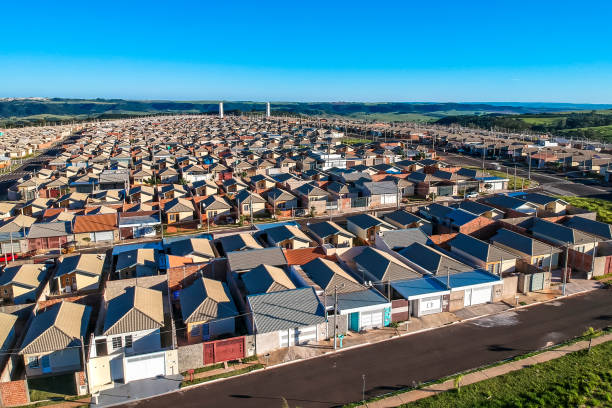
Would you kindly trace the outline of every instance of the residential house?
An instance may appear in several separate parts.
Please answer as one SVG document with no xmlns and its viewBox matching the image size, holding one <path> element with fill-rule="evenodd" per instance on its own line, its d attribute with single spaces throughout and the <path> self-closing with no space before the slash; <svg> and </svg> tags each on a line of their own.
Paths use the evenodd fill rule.
<svg viewBox="0 0 612 408">
<path fill-rule="evenodd" d="M 537 193 L 528 193 L 519 197 L 521 199 L 537 206 L 539 210 L 542 210 L 543 212 L 555 215 L 563 215 L 566 213 L 566 209 L 569 204 L 565 201 L 559 198 Z"/>
<path fill-rule="evenodd" d="M 551 245 L 535 239 L 504 228 L 498 230 L 496 234 L 490 238 L 490 242 L 497 246 L 515 254 L 529 264 L 541 268 L 548 268 L 557 269 L 559 265 L 559 254 L 561 250 Z"/>
<path fill-rule="evenodd" d="M 612 225 L 610 224 L 586 218 L 579 216 L 573 216 L 561 223 L 567 227 L 594 235 L 604 240 L 612 240 Z"/>
<path fill-rule="evenodd" d="M 240 278 L 243 284 L 246 294 L 249 295 L 295 289 L 296 287 L 289 277 L 282 268 L 269 265 L 262 264 L 244 273 L 240 274 Z"/>
<path fill-rule="evenodd" d="M 517 255 L 502 248 L 462 233 L 460 233 L 449 242 L 451 253 L 457 254 L 460 258 L 464 259 L 477 268 L 486 270 L 495 275 L 504 276 L 515 271 Z"/>
<path fill-rule="evenodd" d="M 40 252 L 44 252 L 55 249 L 60 250 L 64 244 L 73 240 L 73 233 L 70 222 L 60 221 L 56 221 L 50 222 L 35 223 L 31 225 L 27 235 L 27 246 L 30 251 Z"/>
<path fill-rule="evenodd" d="M 224 282 L 206 278 L 201 278 L 180 291 L 180 301 L 182 320 L 186 327 L 185 333 L 189 344 L 218 338 L 222 336 L 233 335 L 236 331 L 236 320 L 239 314 L 228 288 Z"/>
<path fill-rule="evenodd" d="M 0 276 L 0 297 L 5 303 L 14 304 L 35 303 L 38 290 L 42 283 L 45 279 L 47 274 L 47 267 L 43 264 L 21 264 L 23 265 L 6 266 Z"/>
<path fill-rule="evenodd" d="M 251 321 L 247 326 L 250 333 L 259 336 L 262 340 L 256 342 L 256 354 L 262 354 L 280 347 L 285 347 L 313 342 L 325 339 L 319 334 L 318 325 L 325 322 L 324 309 L 312 287 L 289 290 L 247 296 L 247 307 Z M 263 338 L 269 339 L 264 343 Z"/>
<path fill-rule="evenodd" d="M 416 215 L 403 210 L 397 210 L 392 212 L 384 214 L 382 219 L 397 228 L 401 229 L 420 228 L 425 234 L 430 235 L 433 233 L 432 223 Z"/>
<path fill-rule="evenodd" d="M 306 227 L 310 233 L 320 245 L 330 244 L 337 248 L 347 248 L 352 247 L 353 241 L 356 236 L 352 233 L 339 226 L 339 225 L 332 221 L 324 221 L 317 223 L 308 223 Z"/>
<path fill-rule="evenodd" d="M 152 237 L 156 235 L 156 229 L 161 228 L 161 224 L 159 211 L 135 211 L 131 212 L 119 213 L 119 239 L 125 239 L 147 237 Z"/>
<path fill-rule="evenodd" d="M 489 197 L 482 200 L 484 203 L 499 209 L 509 212 L 509 216 L 514 216 L 535 215 L 537 212 L 538 206 L 536 205 L 517 198 L 505 195 L 494 195 L 496 196 Z"/>
<path fill-rule="evenodd" d="M 540 218 L 534 218 L 531 230 L 532 235 L 535 237 L 559 246 L 566 246 L 575 251 L 591 255 L 595 253 L 599 239 L 594 235 L 559 224 L 554 223 Z"/>
<path fill-rule="evenodd" d="M 374 245 L 375 247 L 387 252 L 392 253 L 392 251 L 398 251 L 409 246 L 415 242 L 418 242 L 424 244 L 428 244 L 430 240 L 429 236 L 423 232 L 420 228 L 411 228 L 407 229 L 402 229 L 386 231 L 381 231 L 376 235 Z"/>
<path fill-rule="evenodd" d="M 53 277 L 59 293 L 70 293 L 85 290 L 90 290 L 99 288 L 104 266 L 105 258 L 105 254 L 80 254 L 62 257 Z"/>
<path fill-rule="evenodd" d="M 246 217 L 253 216 L 262 216 L 266 214 L 266 209 L 265 204 L 266 202 L 259 194 L 243 189 L 234 196 L 234 199 L 236 203 L 236 207 L 238 208 L 238 215 Z"/>
<path fill-rule="evenodd" d="M 122 252 L 117 256 L 117 260 L 115 268 L 115 272 L 118 279 L 127 279 L 137 277 L 151 276 L 157 274 L 158 270 L 157 255 L 156 250 L 152 248 L 140 248 Z"/>
<path fill-rule="evenodd" d="M 269 203 L 273 208 L 275 214 L 277 210 L 282 210 L 293 209 L 297 207 L 297 199 L 295 196 L 288 192 L 279 188 L 273 188 L 267 192 L 266 196 Z"/>
<path fill-rule="evenodd" d="M 374 243 L 376 235 L 380 232 L 394 229 L 393 226 L 374 216 L 369 214 L 358 214 L 346 218 L 347 226 L 347 230 L 356 235 L 360 239 L 365 242 Z"/>
<path fill-rule="evenodd" d="M 313 241 L 297 227 L 293 225 L 282 225 L 266 229 L 262 234 L 270 245 L 288 249 L 308 248 Z"/>
<path fill-rule="evenodd" d="M 255 239 L 252 234 L 246 233 L 242 233 L 238 234 L 227 235 L 222 237 L 216 238 L 216 242 L 218 243 L 222 250 L 226 254 L 235 251 L 239 251 L 255 249 L 261 249 L 263 248 Z"/>
<path fill-rule="evenodd" d="M 81 357 L 83 344 L 82 339 L 86 338 L 92 308 L 84 305 L 63 301 L 38 312 L 33 319 L 28 329 L 19 352 L 23 357 L 27 377 L 33 377 L 50 374 L 59 374 L 83 370 Z"/>
<path fill-rule="evenodd" d="M 75 217 L 73 229 L 75 240 L 80 243 L 99 242 L 115 242 L 119 241 L 118 217 L 116 213 L 114 214 L 105 214 L 83 215 Z"/>
<path fill-rule="evenodd" d="M 201 238 L 190 238 L 186 239 L 183 239 L 172 242 L 168 245 L 169 250 L 172 255 L 191 258 L 194 263 L 208 262 L 212 260 L 217 256 L 213 246 L 209 239 Z"/>
<path fill-rule="evenodd" d="M 203 218 L 210 222 L 217 223 L 221 221 L 230 217 L 232 208 L 231 204 L 223 197 L 215 195 L 211 195 L 200 201 L 201 211 Z"/>
<path fill-rule="evenodd" d="M 175 198 L 163 204 L 163 210 L 167 218 L 167 223 L 171 224 L 194 220 L 194 213 L 195 209 L 193 205 L 193 202 L 184 198 Z"/>
</svg>

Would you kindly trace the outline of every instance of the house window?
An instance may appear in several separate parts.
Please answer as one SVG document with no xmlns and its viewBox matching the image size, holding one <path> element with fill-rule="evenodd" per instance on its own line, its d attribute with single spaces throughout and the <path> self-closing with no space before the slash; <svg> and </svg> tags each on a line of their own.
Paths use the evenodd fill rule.
<svg viewBox="0 0 612 408">
<path fill-rule="evenodd" d="M 40 365 L 38 356 L 34 356 L 32 357 L 28 357 L 28 366 L 31 368 L 38 368 L 39 366 Z"/>
<path fill-rule="evenodd" d="M 115 350 L 122 347 L 122 338 L 120 337 L 116 337 L 112 338 L 112 346 L 113 350 Z"/>
<path fill-rule="evenodd" d="M 172 221 L 176 221 L 176 214 L 169 214 L 169 220 Z"/>
<path fill-rule="evenodd" d="M 200 330 L 201 326 L 199 325 L 193 325 L 191 329 L 191 335 L 192 337 L 199 336 L 200 334 Z"/>
<path fill-rule="evenodd" d="M 132 335 L 129 335 L 125 336 L 125 347 L 128 348 L 132 348 L 133 343 L 133 339 Z"/>
</svg>

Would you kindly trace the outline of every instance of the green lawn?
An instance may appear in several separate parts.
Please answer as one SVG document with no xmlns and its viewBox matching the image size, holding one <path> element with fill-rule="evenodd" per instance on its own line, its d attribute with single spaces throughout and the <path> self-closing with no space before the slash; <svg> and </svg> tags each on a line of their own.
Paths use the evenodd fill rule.
<svg viewBox="0 0 612 408">
<path fill-rule="evenodd" d="M 525 122 L 531 125 L 557 125 L 560 121 L 564 119 L 564 117 L 521 117 L 520 119 Z"/>
<path fill-rule="evenodd" d="M 359 138 L 346 138 L 342 139 L 343 143 L 351 145 L 353 144 L 366 143 L 371 143 L 372 141 L 367 139 Z"/>
<path fill-rule="evenodd" d="M 29 379 L 28 384 L 31 401 L 37 401 L 51 399 L 62 399 L 66 397 L 71 397 L 76 395 L 75 380 L 74 374 L 65 374 L 56 376 L 44 377 Z"/>
<path fill-rule="evenodd" d="M 607 200 L 600 199 L 594 198 L 576 197 L 570 196 L 560 196 L 560 198 L 566 201 L 570 204 L 576 207 L 583 208 L 593 212 L 597 212 L 597 220 L 607 223 L 612 223 L 612 202 Z"/>
<path fill-rule="evenodd" d="M 525 368 L 524 369 L 477 383 L 461 387 L 460 392 L 454 390 L 401 406 L 406 408 L 427 407 L 437 408 L 512 407 L 612 407 L 612 341 L 592 348 L 590 354 L 585 350 L 568 355 L 555 360 Z"/>
</svg>

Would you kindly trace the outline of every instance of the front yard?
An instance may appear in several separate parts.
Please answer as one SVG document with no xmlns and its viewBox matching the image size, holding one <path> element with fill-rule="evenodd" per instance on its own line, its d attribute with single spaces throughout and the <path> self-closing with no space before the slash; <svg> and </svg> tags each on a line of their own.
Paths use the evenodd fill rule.
<svg viewBox="0 0 612 408">
<path fill-rule="evenodd" d="M 570 196 L 560 196 L 559 198 L 563 199 L 570 204 L 576 207 L 583 208 L 593 212 L 596 212 L 598 220 L 607 223 L 612 223 L 612 203 L 611 201 L 595 198 L 590 198 Z"/>
<path fill-rule="evenodd" d="M 75 378 L 74 374 L 69 374 L 46 377 L 43 377 L 28 379 L 28 385 L 30 396 L 31 402 L 52 399 L 63 399 L 67 397 L 71 397 L 76 395 Z"/>
</svg>

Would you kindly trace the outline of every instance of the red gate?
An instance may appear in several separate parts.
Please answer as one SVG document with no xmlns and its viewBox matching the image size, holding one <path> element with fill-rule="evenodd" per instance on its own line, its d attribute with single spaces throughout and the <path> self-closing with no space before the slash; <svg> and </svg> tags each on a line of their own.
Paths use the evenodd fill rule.
<svg viewBox="0 0 612 408">
<path fill-rule="evenodd" d="M 204 364 L 209 364 L 233 360 L 245 357 L 245 336 L 240 337 L 236 337 L 228 339 L 212 341 L 203 343 Z"/>
</svg>

